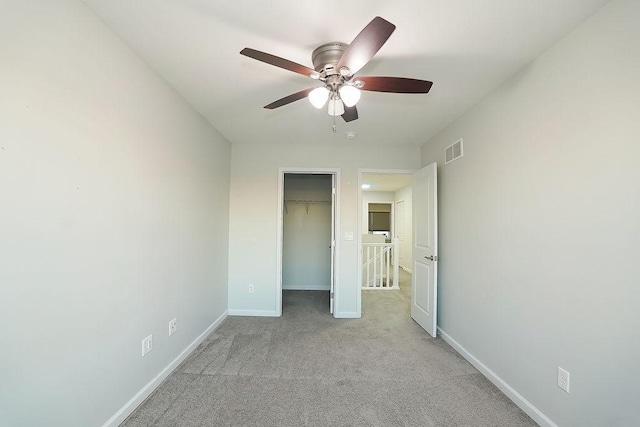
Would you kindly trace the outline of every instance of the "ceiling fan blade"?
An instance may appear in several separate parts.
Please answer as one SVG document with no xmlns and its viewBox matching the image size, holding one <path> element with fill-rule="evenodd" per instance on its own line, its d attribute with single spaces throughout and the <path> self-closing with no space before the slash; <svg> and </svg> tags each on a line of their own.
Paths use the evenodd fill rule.
<svg viewBox="0 0 640 427">
<path fill-rule="evenodd" d="M 295 93 L 280 99 L 269 104 L 263 107 L 266 109 L 274 109 L 291 103 L 304 98 L 314 89 L 313 87 Z"/>
<path fill-rule="evenodd" d="M 358 114 L 356 106 L 349 107 L 345 106 L 345 111 L 342 115 L 341 117 L 343 118 L 345 122 L 350 122 L 358 119 Z"/>
<path fill-rule="evenodd" d="M 361 90 L 378 92 L 401 93 L 428 93 L 433 83 L 429 81 L 409 78 L 393 77 L 372 77 L 358 77 L 353 81 L 357 82 L 360 81 L 364 83 L 364 86 L 360 88 Z"/>
<path fill-rule="evenodd" d="M 319 73 L 312 69 L 302 65 L 277 56 L 249 48 L 245 48 L 239 53 L 243 55 L 290 71 L 310 77 L 314 76 L 314 78 L 319 77 Z"/>
<path fill-rule="evenodd" d="M 375 17 L 356 37 L 345 51 L 336 68 L 339 70 L 343 67 L 347 67 L 349 71 L 347 75 L 352 75 L 358 72 L 378 51 L 392 34 L 396 27 L 394 25 L 380 17 Z"/>
</svg>

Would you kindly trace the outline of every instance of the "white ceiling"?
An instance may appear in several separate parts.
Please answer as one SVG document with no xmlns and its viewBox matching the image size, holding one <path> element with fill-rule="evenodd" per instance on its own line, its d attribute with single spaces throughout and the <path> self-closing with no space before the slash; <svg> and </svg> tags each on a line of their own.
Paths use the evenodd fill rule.
<svg viewBox="0 0 640 427">
<path fill-rule="evenodd" d="M 604 4 L 607 0 L 417 0 L 324 1 L 282 0 L 258 1 L 180 0 L 83 0 L 95 13 L 218 130 L 233 143 L 361 144 L 366 145 L 421 145 L 489 92 L 507 79 Z M 251 47 L 312 67 L 311 53 L 315 47 L 330 41 L 350 42 L 371 19 L 379 15 L 398 27 L 374 59 L 357 74 L 410 77 L 434 81 L 429 95 L 411 95 L 364 92 L 358 106 L 360 119 L 347 124 L 338 117 L 336 134 L 332 134 L 332 118 L 322 111 L 315 109 L 304 99 L 275 110 L 264 110 L 263 106 L 282 97 L 318 84 L 308 78 L 240 55 L 241 48 Z M 353 142 L 345 137 L 347 130 L 358 134 Z"/>
</svg>

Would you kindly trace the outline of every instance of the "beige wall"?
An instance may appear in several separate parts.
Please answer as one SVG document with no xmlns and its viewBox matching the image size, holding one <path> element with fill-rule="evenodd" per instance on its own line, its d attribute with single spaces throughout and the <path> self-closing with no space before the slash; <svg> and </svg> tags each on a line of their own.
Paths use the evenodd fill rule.
<svg viewBox="0 0 640 427">
<path fill-rule="evenodd" d="M 229 302 L 229 313 L 263 315 L 274 315 L 276 311 L 276 266 L 278 201 L 278 167 L 320 168 L 336 168 L 340 169 L 338 249 L 337 269 L 339 276 L 336 316 L 353 317 L 360 315 L 360 287 L 357 282 L 358 268 L 358 234 L 359 230 L 358 209 L 358 168 L 397 169 L 418 169 L 419 149 L 411 147 L 385 148 L 335 144 L 330 142 L 332 135 L 329 128 L 327 134 L 327 145 L 308 146 L 300 145 L 234 144 L 232 151 L 230 227 Z M 354 241 L 344 240 L 345 231 L 353 233 Z M 246 287 L 251 283 L 255 284 L 255 293 L 249 294 Z"/>
<path fill-rule="evenodd" d="M 440 266 L 438 324 L 444 331 L 540 412 L 539 422 L 551 421 L 563 426 L 640 426 L 637 404 L 640 399 L 640 345 L 636 337 L 640 328 L 640 264 L 638 260 L 640 237 L 640 85 L 640 3 L 636 1 L 613 1 L 431 140 L 422 148 L 422 163 L 439 162 Z M 464 138 L 464 157 L 444 166 L 444 148 L 460 138 Z M 571 391 L 568 395 L 555 385 L 558 365 L 570 371 Z"/>
<path fill-rule="evenodd" d="M 0 317 L 5 327 L 0 335 L 0 425 L 9 426 L 99 426 L 106 422 L 226 311 L 230 145 L 197 114 L 142 61 L 77 0 L 2 2 L 0 31 Z M 154 349 L 142 359 L 141 339 L 153 333 Z M 178 332 L 168 337 L 168 321 L 178 319 Z"/>
<path fill-rule="evenodd" d="M 412 192 L 412 186 L 408 186 L 395 191 L 395 199 L 396 213 L 398 217 L 403 216 L 402 220 L 403 224 L 403 230 L 396 230 L 396 235 L 400 240 L 400 246 L 399 263 L 400 267 L 411 271 L 412 267 L 413 231 L 413 225 L 412 221 L 413 217 Z M 403 215 L 397 211 L 398 202 L 403 202 L 404 208 L 404 215 Z"/>
</svg>

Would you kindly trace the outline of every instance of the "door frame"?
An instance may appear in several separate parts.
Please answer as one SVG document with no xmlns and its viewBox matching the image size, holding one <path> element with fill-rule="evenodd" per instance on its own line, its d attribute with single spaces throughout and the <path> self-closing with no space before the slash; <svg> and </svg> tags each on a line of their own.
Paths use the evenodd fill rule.
<svg viewBox="0 0 640 427">
<path fill-rule="evenodd" d="M 335 237 L 335 251 L 332 275 L 334 280 L 334 290 L 333 313 L 334 318 L 339 311 L 339 277 L 340 245 L 339 233 L 340 227 L 340 168 L 313 168 L 291 167 L 278 167 L 278 202 L 276 240 L 277 244 L 276 253 L 276 293 L 275 297 L 276 305 L 275 310 L 278 317 L 282 317 L 282 278 L 283 244 L 284 206 L 284 180 L 285 174 L 326 175 L 333 175 L 335 184 L 335 205 L 331 207 L 335 213 L 334 229 L 332 230 Z"/>
<path fill-rule="evenodd" d="M 412 175 L 417 169 L 384 169 L 358 168 L 358 190 L 357 241 L 358 252 L 357 261 L 357 267 L 358 271 L 357 278 L 358 282 L 357 283 L 358 289 L 356 303 L 356 310 L 360 317 L 362 314 L 362 309 L 361 305 L 362 299 L 362 247 L 363 211 L 362 207 L 363 203 L 363 191 L 362 187 L 363 181 L 363 174 L 396 175 L 400 174 L 405 175 Z M 395 211 L 395 203 L 391 205 L 393 207 L 392 211 Z"/>
</svg>

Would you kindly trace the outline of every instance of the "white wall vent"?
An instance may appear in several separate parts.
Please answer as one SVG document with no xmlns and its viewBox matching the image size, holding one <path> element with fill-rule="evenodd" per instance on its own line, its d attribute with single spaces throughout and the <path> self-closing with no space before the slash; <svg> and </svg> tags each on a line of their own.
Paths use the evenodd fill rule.
<svg viewBox="0 0 640 427">
<path fill-rule="evenodd" d="M 460 139 L 445 149 L 445 165 L 463 156 L 463 141 L 464 140 Z"/>
</svg>

